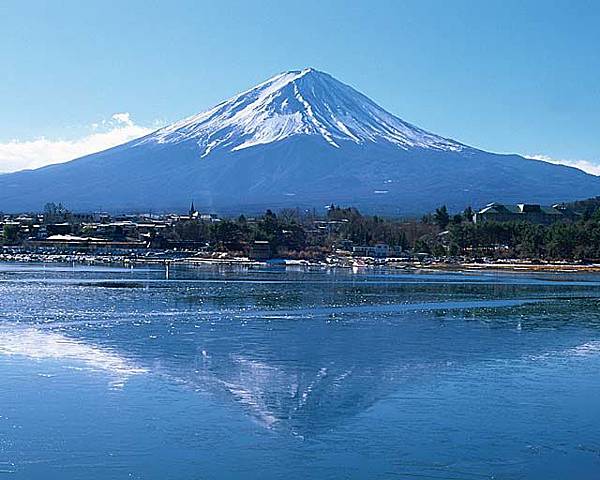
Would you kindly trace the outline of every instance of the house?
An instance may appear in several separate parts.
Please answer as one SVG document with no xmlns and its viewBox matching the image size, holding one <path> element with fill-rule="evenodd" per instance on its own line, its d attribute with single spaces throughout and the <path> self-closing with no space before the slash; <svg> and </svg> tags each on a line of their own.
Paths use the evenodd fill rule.
<svg viewBox="0 0 600 480">
<path fill-rule="evenodd" d="M 58 234 L 49 236 L 43 240 L 27 240 L 24 244 L 30 248 L 36 248 L 49 249 L 55 251 L 70 252 L 77 251 L 84 252 L 93 251 L 98 253 L 102 252 L 107 253 L 123 253 L 130 252 L 134 250 L 141 250 L 146 248 L 146 243 L 137 241 L 109 241 L 104 239 L 91 237 L 83 237 L 69 234 L 63 235 Z"/>
<path fill-rule="evenodd" d="M 263 261 L 267 260 L 271 258 L 271 250 L 270 245 L 268 241 L 255 241 L 252 245 L 250 249 L 249 258 L 253 260 Z"/>
<path fill-rule="evenodd" d="M 201 214 L 200 217 L 201 220 L 207 222 L 216 223 L 221 221 L 217 214 Z"/>
<path fill-rule="evenodd" d="M 564 205 L 544 206 L 537 204 L 527 204 L 523 203 L 514 205 L 509 204 L 491 203 L 474 214 L 474 223 L 497 222 L 525 222 L 543 225 L 548 225 L 560 221 L 573 221 L 578 219 L 579 215 Z"/>
<path fill-rule="evenodd" d="M 389 255 L 390 247 L 386 244 L 380 243 L 373 246 L 356 246 L 352 247 L 352 254 L 355 256 L 371 257 L 378 258 L 385 258 Z"/>
<path fill-rule="evenodd" d="M 72 227 L 70 223 L 66 222 L 58 223 L 47 224 L 46 227 L 47 235 L 67 235 L 71 233 Z"/>
</svg>

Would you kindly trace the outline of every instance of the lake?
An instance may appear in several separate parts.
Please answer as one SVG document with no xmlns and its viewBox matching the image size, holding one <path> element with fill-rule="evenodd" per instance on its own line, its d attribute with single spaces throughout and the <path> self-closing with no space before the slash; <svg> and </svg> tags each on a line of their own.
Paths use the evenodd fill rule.
<svg viewBox="0 0 600 480">
<path fill-rule="evenodd" d="M 391 271 L 297 270 L 281 268 L 153 267 L 132 269 L 62 265 L 0 264 L 0 478 L 15 479 L 530 479 L 600 479 L 600 275 L 460 273 L 411 274 Z"/>
</svg>

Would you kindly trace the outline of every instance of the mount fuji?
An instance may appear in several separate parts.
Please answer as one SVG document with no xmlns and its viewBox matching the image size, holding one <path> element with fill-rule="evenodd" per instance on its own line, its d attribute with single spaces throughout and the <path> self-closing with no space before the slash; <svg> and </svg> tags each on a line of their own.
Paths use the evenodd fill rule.
<svg viewBox="0 0 600 480">
<path fill-rule="evenodd" d="M 426 212 L 443 203 L 454 210 L 496 201 L 550 203 L 600 195 L 600 178 L 574 168 L 528 159 L 518 155 L 503 155 L 486 152 L 428 132 L 396 117 L 351 87 L 322 72 L 310 68 L 280 74 L 204 112 L 162 128 L 140 139 L 65 163 L 0 176 L 0 212 L 40 210 L 46 202 L 61 202 L 74 211 L 161 211 L 186 209 L 192 200 L 201 209 L 227 213 L 260 211 L 285 207 L 320 208 L 332 203 L 355 206 L 364 211 L 399 215 Z"/>
</svg>

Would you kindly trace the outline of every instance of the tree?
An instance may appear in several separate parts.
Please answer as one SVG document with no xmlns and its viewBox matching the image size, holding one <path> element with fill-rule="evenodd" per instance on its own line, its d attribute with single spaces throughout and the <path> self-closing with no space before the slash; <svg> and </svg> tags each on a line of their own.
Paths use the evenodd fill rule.
<svg viewBox="0 0 600 480">
<path fill-rule="evenodd" d="M 3 237 L 4 243 L 9 244 L 13 244 L 17 242 L 19 229 L 19 225 L 14 225 L 6 224 L 3 228 Z"/>
<path fill-rule="evenodd" d="M 341 208 L 332 204 L 329 208 L 327 214 L 327 220 L 338 221 L 345 220 L 354 221 L 361 218 L 362 216 L 356 208 L 352 207 L 345 208 Z"/>
<path fill-rule="evenodd" d="M 469 222 L 473 222 L 474 213 L 472 208 L 470 207 L 472 206 L 468 206 L 463 212 L 463 217 L 465 221 Z"/>
<path fill-rule="evenodd" d="M 57 204 L 53 202 L 45 203 L 44 210 L 44 223 L 51 223 L 62 222 L 66 220 L 70 213 L 61 203 Z"/>
<path fill-rule="evenodd" d="M 287 223 L 295 223 L 299 222 L 299 214 L 297 209 L 285 208 L 280 211 L 278 217 L 282 222 Z"/>
<path fill-rule="evenodd" d="M 415 243 L 415 245 L 413 251 L 416 253 L 425 253 L 430 254 L 431 250 L 428 244 L 425 240 L 421 239 L 418 239 Z"/>
<path fill-rule="evenodd" d="M 450 221 L 450 217 L 447 210 L 447 207 L 444 205 L 436 209 L 434 216 L 434 220 L 440 229 L 445 229 L 448 225 Z"/>
<path fill-rule="evenodd" d="M 238 224 L 232 221 L 226 220 L 222 221 L 211 225 L 212 235 L 214 242 L 230 250 L 242 250 L 243 233 L 242 230 Z"/>
<path fill-rule="evenodd" d="M 452 216 L 451 224 L 459 224 L 463 222 L 464 218 L 461 214 L 456 214 Z"/>
<path fill-rule="evenodd" d="M 205 222 L 195 219 L 178 222 L 175 226 L 174 231 L 174 237 L 176 240 L 193 241 L 207 241 L 209 238 L 209 225 Z"/>
<path fill-rule="evenodd" d="M 439 244 L 435 244 L 431 250 L 432 254 L 436 257 L 442 257 L 446 255 L 446 250 L 443 245 Z"/>
</svg>

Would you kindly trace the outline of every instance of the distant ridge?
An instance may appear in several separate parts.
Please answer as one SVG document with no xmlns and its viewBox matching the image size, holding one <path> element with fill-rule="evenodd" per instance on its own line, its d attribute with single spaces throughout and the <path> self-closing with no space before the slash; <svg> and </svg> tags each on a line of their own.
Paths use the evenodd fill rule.
<svg viewBox="0 0 600 480">
<path fill-rule="evenodd" d="M 296 207 L 321 209 L 329 203 L 352 205 L 364 211 L 395 215 L 426 212 L 443 203 L 452 209 L 483 205 L 492 201 L 511 202 L 553 203 L 600 195 L 600 178 L 573 168 L 524 158 L 518 155 L 501 155 L 485 152 L 423 130 L 394 116 L 351 87 L 318 70 L 308 68 L 280 74 L 206 111 L 160 129 L 144 137 L 114 148 L 62 164 L 0 176 L 0 211 L 39 210 L 48 201 L 62 202 L 74 210 L 146 211 L 187 210 L 191 198 L 199 209 L 226 212 L 256 212 L 269 208 Z"/>
</svg>

